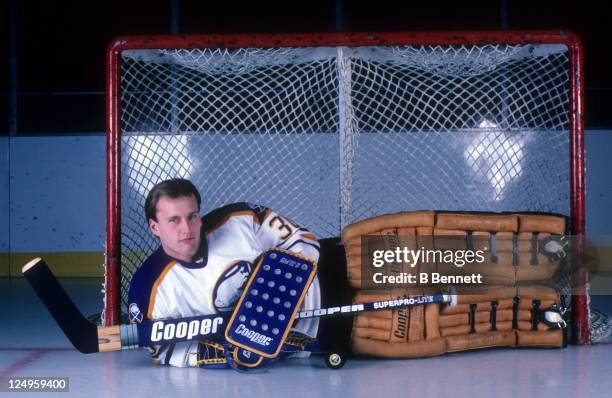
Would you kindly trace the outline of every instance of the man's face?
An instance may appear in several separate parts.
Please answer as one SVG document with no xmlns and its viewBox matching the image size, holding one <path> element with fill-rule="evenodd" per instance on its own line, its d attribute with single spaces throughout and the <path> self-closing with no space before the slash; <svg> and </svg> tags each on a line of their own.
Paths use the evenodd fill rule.
<svg viewBox="0 0 612 398">
<path fill-rule="evenodd" d="M 169 255 L 179 260 L 191 262 L 199 247 L 201 236 L 201 219 L 199 214 L 199 210 L 196 198 L 192 195 L 188 197 L 171 198 L 167 196 L 161 196 L 157 202 L 156 211 L 157 221 L 149 219 L 149 226 L 154 235 L 160 238 L 161 244 L 165 252 Z"/>
</svg>

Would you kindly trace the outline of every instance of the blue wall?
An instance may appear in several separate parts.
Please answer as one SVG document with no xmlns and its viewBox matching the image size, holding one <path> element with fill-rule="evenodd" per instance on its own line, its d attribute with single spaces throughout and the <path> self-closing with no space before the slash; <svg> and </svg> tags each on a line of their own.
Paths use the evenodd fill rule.
<svg viewBox="0 0 612 398">
<path fill-rule="evenodd" d="M 586 159 L 586 185 L 587 233 L 591 235 L 612 235 L 612 130 L 589 130 L 585 135 Z"/>
<path fill-rule="evenodd" d="M 0 198 L 0 206 L 5 222 L 0 233 L 0 242 L 9 241 L 8 226 L 10 222 L 10 252 L 69 252 L 102 251 L 104 236 L 105 199 L 104 136 L 72 137 L 25 137 L 11 138 L 10 147 L 10 210 L 9 203 L 8 186 Z M 8 175 L 7 162 L 2 162 L 0 173 L 0 184 L 7 185 Z M 6 138 L 2 144 L 6 147 Z"/>
<path fill-rule="evenodd" d="M 7 137 L 0 137 L 0 221 L 0 246 L 0 252 L 9 252 L 9 247 L 9 185 L 8 166 L 9 142 Z"/>
<path fill-rule="evenodd" d="M 25 137 L 11 140 L 11 250 L 16 252 L 37 251 L 49 252 L 80 251 L 101 251 L 104 238 L 105 172 L 104 138 L 100 136 L 93 137 Z"/>
</svg>

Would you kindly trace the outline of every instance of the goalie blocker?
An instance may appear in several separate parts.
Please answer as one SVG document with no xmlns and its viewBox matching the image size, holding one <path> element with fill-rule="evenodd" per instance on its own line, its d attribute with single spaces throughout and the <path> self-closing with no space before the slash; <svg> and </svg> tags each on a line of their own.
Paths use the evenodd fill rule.
<svg viewBox="0 0 612 398">
<path fill-rule="evenodd" d="M 241 296 L 232 315 L 226 330 L 226 340 L 234 345 L 267 358 L 275 358 L 279 353 L 286 339 L 301 304 L 312 281 L 316 274 L 317 265 L 307 258 L 278 248 L 266 252 L 261 256 L 244 288 Z"/>
</svg>

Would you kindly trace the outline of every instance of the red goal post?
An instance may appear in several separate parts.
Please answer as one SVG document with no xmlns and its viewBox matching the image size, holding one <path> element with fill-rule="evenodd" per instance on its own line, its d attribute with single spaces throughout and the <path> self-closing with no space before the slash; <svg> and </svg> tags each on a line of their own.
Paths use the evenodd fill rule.
<svg viewBox="0 0 612 398">
<path fill-rule="evenodd" d="M 205 169 L 207 176 L 197 186 L 220 184 L 243 174 L 239 166 L 216 172 L 214 165 L 230 164 L 246 155 L 242 152 L 228 155 L 228 151 L 250 145 L 261 150 L 261 158 L 270 158 L 269 148 L 278 144 L 273 153 L 291 152 L 297 145 L 309 154 L 297 162 L 302 168 L 313 156 L 332 147 L 340 156 L 325 154 L 317 177 L 329 193 L 307 197 L 311 201 L 330 204 L 313 228 L 321 236 L 338 236 L 343 225 L 386 212 L 438 207 L 443 210 L 512 211 L 547 211 L 565 214 L 570 218 L 572 235 L 585 235 L 585 217 L 582 42 L 568 31 L 483 31 L 479 32 L 415 32 L 142 36 L 120 37 L 110 44 L 107 54 L 107 197 L 104 324 L 110 325 L 119 323 L 130 275 L 153 246 L 130 235 L 146 235 L 141 200 L 147 189 L 159 179 L 179 176 L 193 178 Z M 310 227 L 313 211 L 305 201 L 292 204 L 240 185 L 228 191 L 204 191 L 204 201 L 213 197 L 216 205 L 238 200 L 263 201 Z M 415 185 L 404 174 L 370 169 L 382 155 L 405 167 L 422 166 L 404 173 L 428 178 L 441 176 L 439 187 L 422 187 L 395 200 L 374 184 L 386 176 L 401 189 Z M 572 295 L 575 341 L 580 344 L 589 343 L 588 295 Z M 193 154 L 193 147 L 201 148 L 200 135 L 215 153 Z M 527 157 L 534 152 L 546 153 L 553 146 L 555 151 L 532 162 Z M 157 175 L 153 165 L 174 160 L 183 167 L 163 165 Z M 447 162 L 440 171 L 429 174 L 422 170 Z M 550 166 L 538 166 L 549 157 L 560 157 Z M 391 199 L 378 207 L 375 193 Z M 481 142 L 464 139 L 479 134 L 480 130 L 493 134 L 479 135 Z M 539 192 L 540 187 L 562 186 L 553 192 Z M 467 192 L 465 202 L 452 197 L 457 192 Z M 297 180 L 313 181 L 315 175 L 303 174 Z M 535 186 L 534 201 L 523 193 Z M 553 207 L 546 203 L 547 194 L 555 197 Z M 330 182 L 325 179 L 330 168 L 334 170 Z M 538 140 L 537 152 L 528 147 Z M 457 175 L 452 174 L 457 167 L 466 168 Z M 450 151 L 440 159 L 440 149 Z M 440 130 L 447 134 L 437 142 Z M 142 165 L 130 159 L 146 159 Z"/>
</svg>

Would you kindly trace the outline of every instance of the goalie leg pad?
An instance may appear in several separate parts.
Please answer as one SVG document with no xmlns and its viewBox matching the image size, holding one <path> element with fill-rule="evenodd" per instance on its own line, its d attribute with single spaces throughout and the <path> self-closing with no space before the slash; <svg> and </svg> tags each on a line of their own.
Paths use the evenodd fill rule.
<svg viewBox="0 0 612 398">
<path fill-rule="evenodd" d="M 266 252 L 262 255 L 245 287 L 242 295 L 233 313 L 226 330 L 226 340 L 236 346 L 267 358 L 274 358 L 278 355 L 296 316 L 297 312 L 316 273 L 316 264 L 304 257 L 279 249 L 274 249 Z"/>
</svg>

